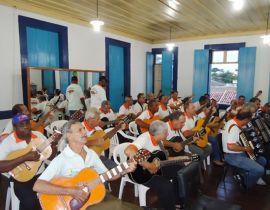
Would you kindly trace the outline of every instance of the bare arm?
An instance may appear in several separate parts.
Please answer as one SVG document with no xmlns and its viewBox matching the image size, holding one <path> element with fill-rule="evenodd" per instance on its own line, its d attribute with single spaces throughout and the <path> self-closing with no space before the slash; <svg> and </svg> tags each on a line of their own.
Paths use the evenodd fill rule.
<svg viewBox="0 0 270 210">
<path fill-rule="evenodd" d="M 142 121 L 144 120 L 139 119 L 136 119 L 135 122 L 140 128 L 149 128 L 149 124 L 146 123 Z"/>
<path fill-rule="evenodd" d="M 239 151 L 246 152 L 251 152 L 252 150 L 252 148 L 248 147 L 244 147 L 237 144 L 227 144 L 228 149 L 232 151 L 239 152 Z"/>
<path fill-rule="evenodd" d="M 187 130 L 183 132 L 184 137 L 188 138 L 194 135 L 195 133 L 195 132 L 191 130 Z"/>
<path fill-rule="evenodd" d="M 31 151 L 26 154 L 22 156 L 12 160 L 1 160 L 0 163 L 0 173 L 3 173 L 8 172 L 12 170 L 18 166 L 26 161 L 35 161 L 39 160 L 40 155 L 35 151 Z"/>
</svg>

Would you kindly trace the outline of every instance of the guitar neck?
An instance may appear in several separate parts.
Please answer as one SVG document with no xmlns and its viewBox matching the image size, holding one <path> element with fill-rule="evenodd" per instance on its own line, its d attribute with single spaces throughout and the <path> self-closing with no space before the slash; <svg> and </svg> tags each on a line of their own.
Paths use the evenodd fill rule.
<svg viewBox="0 0 270 210">
<path fill-rule="evenodd" d="M 99 177 L 101 182 L 104 183 L 104 182 L 112 180 L 114 177 L 120 174 L 122 174 L 122 172 L 129 168 L 128 164 L 129 163 L 125 162 L 112 169 L 103 174 L 102 173 Z"/>
<path fill-rule="evenodd" d="M 212 106 L 209 112 L 206 117 L 202 126 L 203 128 L 206 127 L 206 126 L 208 123 L 213 113 L 213 108 Z"/>
<path fill-rule="evenodd" d="M 176 165 L 180 163 L 188 162 L 191 161 L 191 158 L 185 158 L 187 159 L 172 160 L 166 160 L 160 161 L 160 168 L 165 166 Z"/>
<path fill-rule="evenodd" d="M 189 144 L 189 143 L 193 141 L 193 137 L 196 135 L 193 135 L 187 139 L 181 143 L 183 144 L 181 145 L 185 146 Z"/>
<path fill-rule="evenodd" d="M 40 153 L 42 153 L 47 147 L 51 145 L 51 143 L 61 138 L 62 135 L 61 132 L 57 131 L 55 131 L 51 137 L 43 142 L 43 143 L 36 148 L 36 150 Z"/>
</svg>

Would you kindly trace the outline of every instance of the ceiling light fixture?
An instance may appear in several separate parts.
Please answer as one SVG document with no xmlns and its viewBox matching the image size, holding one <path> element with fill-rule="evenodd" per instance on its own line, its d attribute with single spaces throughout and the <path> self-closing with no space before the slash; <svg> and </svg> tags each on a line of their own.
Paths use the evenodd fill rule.
<svg viewBox="0 0 270 210">
<path fill-rule="evenodd" d="M 239 11 L 243 9 L 244 5 L 244 0 L 230 0 L 228 1 L 232 2 L 233 9 L 236 11 Z"/>
<path fill-rule="evenodd" d="M 171 42 L 171 34 L 172 28 L 170 27 L 169 41 L 170 42 L 166 44 L 168 51 L 173 51 L 173 50 L 175 46 L 175 44 Z"/>
<path fill-rule="evenodd" d="M 90 23 L 93 27 L 93 30 L 97 32 L 99 32 L 102 25 L 103 27 L 104 23 L 104 22 L 100 20 L 99 20 L 98 15 L 99 13 L 98 12 L 98 8 L 99 4 L 98 6 L 98 0 L 97 0 L 96 4 L 97 18 L 96 19 L 91 21 Z"/>
<path fill-rule="evenodd" d="M 265 35 L 262 35 L 261 37 L 263 41 L 263 44 L 269 45 L 270 47 L 270 34 L 268 32 L 269 26 L 269 22 L 270 10 L 270 6 L 269 9 L 267 16 L 267 22 L 266 31 Z"/>
</svg>

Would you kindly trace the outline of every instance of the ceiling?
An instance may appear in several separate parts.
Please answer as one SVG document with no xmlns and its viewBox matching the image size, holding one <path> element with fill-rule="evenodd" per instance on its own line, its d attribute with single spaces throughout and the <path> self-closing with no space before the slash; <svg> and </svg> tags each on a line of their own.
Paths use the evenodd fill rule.
<svg viewBox="0 0 270 210">
<path fill-rule="evenodd" d="M 170 27 L 172 31 L 171 36 L 172 40 L 184 40 L 239 35 L 264 33 L 266 27 L 267 12 L 270 6 L 270 0 L 245 0 L 244 8 L 240 11 L 233 10 L 232 3 L 227 0 L 173 0 L 173 4 L 168 0 L 99 0 L 99 18 L 105 22 L 103 30 L 126 36 L 151 43 L 168 42 Z M 89 26 L 89 21 L 96 18 L 96 0 L 0 0 L 0 4 L 2 4 L 24 10 L 52 17 L 81 25 L 85 25 Z"/>
</svg>

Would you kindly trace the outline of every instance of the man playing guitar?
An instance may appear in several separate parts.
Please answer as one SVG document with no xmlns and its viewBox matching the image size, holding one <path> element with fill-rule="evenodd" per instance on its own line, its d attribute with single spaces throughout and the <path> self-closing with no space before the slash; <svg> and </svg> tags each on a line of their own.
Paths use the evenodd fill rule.
<svg viewBox="0 0 270 210">
<path fill-rule="evenodd" d="M 146 186 L 157 191 L 159 197 L 161 208 L 168 210 L 173 210 L 178 209 L 177 204 L 179 204 L 178 189 L 177 175 L 177 171 L 183 167 L 183 165 L 178 165 L 168 166 L 161 169 L 164 173 L 163 176 L 153 176 L 153 178 L 144 184 Z M 166 140 L 168 133 L 168 129 L 166 123 L 158 120 L 150 124 L 149 132 L 146 132 L 139 136 L 131 145 L 126 148 L 125 153 L 132 160 L 139 149 L 145 149 L 151 152 L 158 150 L 163 150 L 161 144 L 162 146 L 162 141 Z M 154 174 L 160 169 L 154 162 L 150 163 L 146 161 L 141 163 L 143 167 L 151 173 Z M 169 180 L 173 180 L 172 182 Z"/>
<path fill-rule="evenodd" d="M 0 173 L 8 172 L 12 170 L 21 164 L 27 161 L 38 161 L 40 157 L 37 151 L 31 151 L 20 157 L 10 160 L 5 160 L 9 153 L 22 149 L 27 147 L 32 140 L 35 141 L 35 137 L 36 138 L 47 140 L 45 136 L 39 132 L 31 130 L 30 118 L 26 115 L 21 114 L 17 114 L 12 118 L 12 122 L 14 131 L 3 141 L 0 147 Z M 29 181 L 25 182 L 19 182 L 14 179 L 14 190 L 16 195 L 20 201 L 20 210 L 27 210 L 31 209 L 36 210 L 41 209 L 40 205 L 37 198 L 36 193 L 32 189 L 38 175 L 45 169 L 44 164 L 42 164 L 39 169 L 35 177 Z"/>
<path fill-rule="evenodd" d="M 72 177 L 76 176 L 79 172 L 86 168 L 93 168 L 99 174 L 103 174 L 108 171 L 97 155 L 94 151 L 85 146 L 87 142 L 87 134 L 85 129 L 81 123 L 76 121 L 71 120 L 64 125 L 63 132 L 64 138 L 68 144 L 59 156 L 54 159 L 47 168 L 37 180 L 33 188 L 36 192 L 45 194 L 56 195 L 64 195 L 71 196 L 77 200 L 83 202 L 89 198 L 89 193 L 95 188 L 95 184 L 92 182 L 85 182 L 80 186 L 63 187 L 63 186 L 51 183 L 50 184 L 50 180 L 56 177 Z M 121 172 L 122 176 L 123 175 L 132 171 L 137 167 L 135 162 L 129 162 L 129 168 Z M 118 174 L 109 180 L 115 180 L 121 176 Z M 88 192 L 84 191 L 85 186 L 88 190 Z"/>
</svg>

